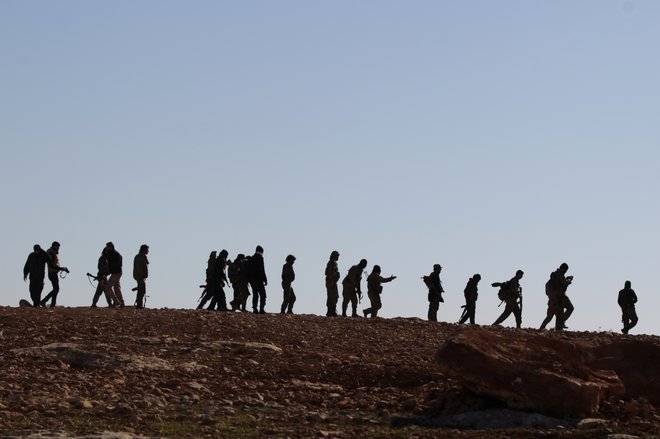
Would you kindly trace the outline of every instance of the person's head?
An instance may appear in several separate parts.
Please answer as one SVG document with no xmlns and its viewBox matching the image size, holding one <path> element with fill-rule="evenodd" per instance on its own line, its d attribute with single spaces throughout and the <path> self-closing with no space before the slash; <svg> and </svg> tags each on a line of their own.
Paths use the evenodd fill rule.
<svg viewBox="0 0 660 439">
<path fill-rule="evenodd" d="M 111 242 L 107 242 L 106 245 L 106 249 L 108 249 L 108 251 L 114 251 L 115 248 L 113 243 Z"/>
<path fill-rule="evenodd" d="M 378 265 L 374 265 L 372 270 L 372 274 L 373 273 L 379 274 L 381 271 L 381 267 Z"/>
<path fill-rule="evenodd" d="M 366 259 L 362 259 L 359 263 L 358 266 L 362 268 L 362 269 L 366 268 L 366 267 L 368 263 Z"/>
<path fill-rule="evenodd" d="M 149 246 L 145 244 L 144 244 L 140 246 L 139 253 L 147 255 L 149 251 Z"/>
<path fill-rule="evenodd" d="M 287 261 L 285 262 L 292 264 L 294 263 L 296 259 L 295 256 L 291 255 L 288 255 L 285 260 Z"/>
<path fill-rule="evenodd" d="M 42 251 L 41 247 L 39 246 L 41 245 L 35 244 L 33 247 L 34 252 L 38 252 Z"/>
<path fill-rule="evenodd" d="M 566 273 L 568 271 L 569 267 L 567 263 L 562 263 L 559 268 L 559 269 L 562 273 Z"/>
<path fill-rule="evenodd" d="M 221 250 L 218 256 L 219 258 L 226 259 L 228 255 L 228 251 L 224 249 L 222 250 Z"/>
<path fill-rule="evenodd" d="M 264 252 L 263 247 L 259 245 L 257 245 L 256 248 L 256 252 L 259 253 L 263 254 Z"/>
<path fill-rule="evenodd" d="M 436 273 L 440 273 L 442 269 L 441 265 L 439 264 L 434 264 L 433 268 L 433 272 Z"/>
<path fill-rule="evenodd" d="M 215 251 L 211 251 L 209 256 L 209 260 L 215 260 L 216 258 L 217 252 Z"/>
<path fill-rule="evenodd" d="M 473 277 L 473 279 L 477 282 L 478 282 L 482 279 L 481 278 L 480 274 L 475 274 Z"/>
<path fill-rule="evenodd" d="M 625 289 L 630 289 L 631 287 L 631 281 L 627 280 L 626 282 L 625 280 Z"/>
<path fill-rule="evenodd" d="M 245 256 L 244 254 L 238 254 L 235 259 L 234 262 L 237 262 L 242 260 L 246 257 Z"/>
<path fill-rule="evenodd" d="M 51 248 L 57 253 L 59 252 L 60 244 L 59 242 L 55 241 L 51 244 Z"/>
<path fill-rule="evenodd" d="M 338 251 L 334 250 L 336 251 L 332 251 L 330 257 L 331 260 L 336 261 L 338 260 L 340 255 Z"/>
<path fill-rule="evenodd" d="M 522 270 L 517 270 L 515 277 L 518 279 L 521 279 L 523 277 L 524 273 Z"/>
</svg>

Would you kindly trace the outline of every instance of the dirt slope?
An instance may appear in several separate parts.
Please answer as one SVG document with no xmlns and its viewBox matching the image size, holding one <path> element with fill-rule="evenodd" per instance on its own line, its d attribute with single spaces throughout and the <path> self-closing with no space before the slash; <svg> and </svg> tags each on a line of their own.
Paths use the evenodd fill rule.
<svg viewBox="0 0 660 439">
<path fill-rule="evenodd" d="M 158 437 L 454 437 L 476 438 L 509 437 L 606 437 L 608 433 L 624 433 L 648 436 L 660 431 L 660 415 L 655 406 L 645 400 L 613 398 L 602 405 L 597 417 L 605 420 L 590 428 L 469 430 L 465 429 L 438 429 L 416 426 L 393 428 L 393 418 L 421 418 L 498 406 L 497 402 L 477 397 L 441 374 L 435 359 L 440 344 L 455 337 L 461 328 L 454 324 L 431 323 L 413 319 L 330 318 L 302 315 L 219 313 L 210 311 L 59 308 L 51 309 L 0 308 L 0 432 L 10 436 L 25 436 L 36 430 L 63 431 L 73 436 L 105 431 L 125 432 Z M 587 341 L 600 340 L 645 339 L 658 344 L 658 337 L 634 337 L 600 333 L 547 334 L 547 336 Z M 509 329 L 481 329 L 514 338 L 525 333 Z"/>
</svg>

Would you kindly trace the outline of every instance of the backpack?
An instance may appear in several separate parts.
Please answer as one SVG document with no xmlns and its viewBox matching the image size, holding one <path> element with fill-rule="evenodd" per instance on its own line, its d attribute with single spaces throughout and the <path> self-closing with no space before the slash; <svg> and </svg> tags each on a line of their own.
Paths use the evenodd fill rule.
<svg viewBox="0 0 660 439">
<path fill-rule="evenodd" d="M 493 287 L 498 287 L 500 288 L 498 292 L 498 297 L 501 301 L 505 301 L 506 299 L 506 292 L 508 288 L 508 282 L 497 282 L 492 284 Z"/>
</svg>

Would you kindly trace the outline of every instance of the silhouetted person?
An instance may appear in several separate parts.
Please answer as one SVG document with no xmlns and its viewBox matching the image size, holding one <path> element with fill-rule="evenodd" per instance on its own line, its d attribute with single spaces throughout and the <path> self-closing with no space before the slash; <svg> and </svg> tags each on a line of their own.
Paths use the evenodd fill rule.
<svg viewBox="0 0 660 439">
<path fill-rule="evenodd" d="M 213 269 L 212 271 L 213 275 L 210 280 L 210 284 L 207 284 L 207 288 L 210 288 L 211 294 L 211 301 L 207 310 L 227 311 L 226 296 L 224 289 L 227 283 L 227 280 L 225 272 L 225 268 L 227 264 L 228 251 L 223 249 L 213 263 Z"/>
<path fill-rule="evenodd" d="M 469 279 L 464 290 L 464 294 L 466 302 L 464 306 L 464 310 L 462 316 L 459 321 L 459 324 L 464 324 L 469 318 L 470 324 L 475 325 L 476 302 L 478 297 L 478 284 L 482 277 L 478 274 L 476 274 L 471 278 Z"/>
<path fill-rule="evenodd" d="M 343 295 L 342 308 L 342 316 L 346 317 L 347 308 L 350 301 L 352 308 L 352 317 L 358 317 L 357 310 L 358 301 L 362 294 L 361 292 L 360 285 L 363 272 L 367 265 L 367 259 L 362 259 L 358 264 L 351 267 L 342 282 L 343 286 L 342 297 Z"/>
<path fill-rule="evenodd" d="M 571 283 L 574 277 L 565 275 L 569 268 L 566 263 L 562 263 L 559 268 L 552 273 L 545 285 L 546 294 L 548 298 L 547 310 L 547 314 L 540 327 L 541 330 L 545 329 L 548 323 L 555 317 L 555 330 L 560 331 L 566 328 L 565 321 L 573 311 L 573 307 L 571 302 L 566 295 L 567 288 Z"/>
<path fill-rule="evenodd" d="M 525 273 L 521 270 L 518 270 L 513 278 L 506 282 L 500 283 L 494 283 L 493 286 L 499 286 L 500 288 L 497 296 L 506 304 L 505 309 L 503 312 L 493 324 L 494 325 L 500 325 L 512 313 L 514 314 L 517 328 L 521 328 L 522 318 L 522 311 L 520 305 L 522 297 L 522 290 L 519 283 Z"/>
<path fill-rule="evenodd" d="M 59 254 L 60 243 L 55 240 L 47 251 L 50 261 L 48 265 L 48 279 L 50 280 L 52 287 L 52 291 L 41 300 L 40 305 L 46 307 L 48 300 L 52 298 L 50 307 L 55 307 L 56 305 L 57 296 L 60 290 L 59 285 L 59 273 L 62 272 L 69 273 L 68 267 L 61 267 L 58 254 Z"/>
<path fill-rule="evenodd" d="M 105 297 L 108 305 L 108 307 L 115 307 L 118 303 L 113 293 L 112 293 L 106 288 L 107 282 L 107 278 L 110 272 L 107 254 L 107 247 L 104 247 L 97 263 L 97 286 L 93 297 L 92 308 L 97 308 L 97 303 L 102 293 L 105 293 Z"/>
<path fill-rule="evenodd" d="M 387 278 L 380 277 L 381 269 L 380 265 L 374 265 L 372 271 L 367 278 L 367 285 L 368 289 L 367 291 L 371 306 L 363 310 L 364 317 L 368 317 L 370 313 L 372 318 L 376 318 L 379 310 L 382 308 L 381 294 L 383 289 L 382 284 L 396 279 L 396 276 L 391 276 Z"/>
<path fill-rule="evenodd" d="M 429 275 L 422 278 L 428 289 L 428 299 L 429 303 L 428 316 L 429 321 L 437 322 L 437 313 L 439 309 L 439 304 L 444 301 L 442 297 L 444 290 L 440 279 L 440 275 L 442 268 L 440 264 L 434 264 L 433 270 Z"/>
<path fill-rule="evenodd" d="M 134 257 L 133 272 L 133 276 L 137 283 L 136 291 L 137 291 L 135 306 L 136 308 L 141 309 L 145 307 L 146 285 L 146 280 L 148 277 L 148 268 L 149 262 L 147 256 L 149 252 L 149 247 L 144 243 L 140 248 L 138 254 Z"/>
<path fill-rule="evenodd" d="M 622 319 L 623 327 L 620 331 L 626 335 L 638 322 L 638 318 L 635 307 L 637 301 L 637 297 L 633 289 L 632 290 L 630 281 L 626 281 L 623 289 L 619 291 L 618 298 L 618 303 L 622 311 Z"/>
<path fill-rule="evenodd" d="M 337 304 L 339 297 L 338 286 L 337 284 L 340 278 L 340 275 L 337 262 L 340 255 L 338 251 L 332 251 L 325 270 L 325 282 L 327 293 L 327 311 L 326 316 L 330 317 L 337 316 Z"/>
<path fill-rule="evenodd" d="M 293 313 L 292 309 L 296 300 L 296 296 L 292 287 L 292 283 L 295 279 L 295 273 L 293 267 L 293 265 L 296 259 L 294 255 L 288 255 L 286 258 L 286 262 L 283 266 L 282 273 L 283 302 L 281 306 L 281 313 Z"/>
<path fill-rule="evenodd" d="M 233 299 L 230 303 L 232 311 L 239 309 L 242 311 L 246 311 L 246 303 L 247 299 L 250 294 L 248 286 L 247 275 L 247 265 L 248 261 L 243 254 L 238 254 L 233 262 L 228 265 L 228 277 L 233 289 Z"/>
<path fill-rule="evenodd" d="M 23 269 L 24 277 L 24 281 L 28 279 L 29 275 L 29 290 L 32 302 L 33 302 L 33 307 L 39 307 L 41 300 L 41 294 L 43 290 L 46 268 L 50 261 L 48 254 L 38 245 L 34 245 L 33 252 L 29 254 Z"/>
<path fill-rule="evenodd" d="M 263 249 L 260 245 L 256 247 L 255 254 L 251 257 L 249 267 L 249 282 L 253 295 L 252 301 L 253 309 L 253 313 L 265 314 L 266 292 L 267 278 L 264 265 Z M 260 309 L 256 309 L 258 305 Z"/>
<path fill-rule="evenodd" d="M 120 283 L 122 273 L 122 268 L 123 262 L 121 254 L 116 250 L 114 244 L 109 241 L 106 245 L 108 263 L 110 275 L 106 284 L 106 290 L 109 296 L 113 297 L 120 308 L 125 307 Z"/>
<path fill-rule="evenodd" d="M 205 281 L 205 286 L 201 297 L 200 302 L 196 309 L 203 309 L 207 302 L 212 299 L 213 295 L 212 285 L 215 275 L 215 262 L 217 258 L 217 251 L 211 251 L 209 257 L 207 261 L 207 267 L 205 273 L 206 278 Z"/>
</svg>

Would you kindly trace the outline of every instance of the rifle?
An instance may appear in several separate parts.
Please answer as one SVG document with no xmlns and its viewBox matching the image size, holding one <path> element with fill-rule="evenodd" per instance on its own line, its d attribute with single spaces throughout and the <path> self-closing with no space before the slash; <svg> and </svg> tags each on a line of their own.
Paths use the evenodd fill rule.
<svg viewBox="0 0 660 439">
<path fill-rule="evenodd" d="M 87 271 L 86 276 L 87 276 L 93 280 L 96 281 L 100 280 L 95 276 L 88 272 Z"/>
<path fill-rule="evenodd" d="M 464 305 L 460 307 L 463 308 L 463 311 L 459 319 L 459 324 L 463 319 L 463 318 L 467 316 L 467 311 L 468 313 L 467 306 L 468 305 Z"/>
<path fill-rule="evenodd" d="M 523 302 L 522 287 L 519 287 L 518 290 L 518 294 L 519 298 L 518 302 L 520 310 L 521 315 L 522 317 L 523 306 Z M 521 320 L 522 322 L 522 318 L 521 316 Z"/>
<path fill-rule="evenodd" d="M 202 294 L 200 296 L 198 300 L 199 303 L 206 294 L 207 292 L 207 285 L 199 285 L 199 288 L 203 288 Z"/>
</svg>

